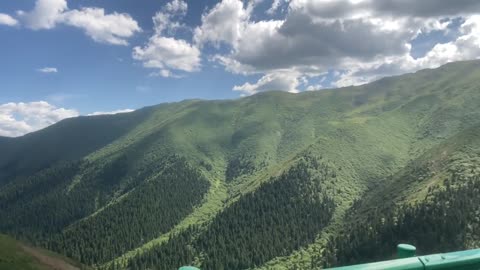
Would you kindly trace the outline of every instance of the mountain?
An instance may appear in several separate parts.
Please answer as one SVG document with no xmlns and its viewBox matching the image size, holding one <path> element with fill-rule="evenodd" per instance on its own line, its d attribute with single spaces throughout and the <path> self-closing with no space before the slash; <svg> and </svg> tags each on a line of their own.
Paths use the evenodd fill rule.
<svg viewBox="0 0 480 270">
<path fill-rule="evenodd" d="M 409 241 L 428 251 L 479 246 L 477 211 L 472 207 L 478 200 L 475 194 L 480 165 L 477 156 L 479 143 L 475 136 L 480 125 L 480 61 L 449 63 L 439 68 L 384 79 L 361 86 L 301 93 L 268 92 L 234 100 L 192 100 L 158 105 L 127 114 L 67 119 L 43 130 L 0 143 L 0 231 L 91 265 L 111 269 L 174 269 L 182 265 L 192 264 L 207 269 L 310 269 L 389 257 L 397 241 Z M 468 207 L 466 211 L 449 208 L 449 204 Z M 444 227 L 419 226 L 439 221 Z M 458 240 L 451 231 L 465 229 Z M 356 251 L 360 244 L 368 246 L 363 253 Z M 468 190 L 471 200 L 458 195 Z M 456 222 L 445 222 L 446 215 Z M 414 225 L 419 229 L 409 235 Z"/>
<path fill-rule="evenodd" d="M 150 112 L 149 107 L 127 115 L 110 115 L 91 117 L 82 117 L 64 120 L 46 129 L 20 137 L 15 139 L 0 137 L 0 146 L 2 146 L 2 153 L 0 156 L 0 184 L 15 176 L 32 174 L 50 166 L 60 161 L 64 161 L 77 160 L 117 139 L 130 130 L 138 123 L 147 118 Z"/>
<path fill-rule="evenodd" d="M 17 241 L 10 237 L 4 235 L 0 235 L 0 269 L 5 270 L 17 269 L 28 270 L 51 270 L 55 269 L 60 270 L 74 270 L 87 269 L 87 268 L 71 260 L 64 258 L 60 255 L 36 248 L 33 248 Z"/>
</svg>

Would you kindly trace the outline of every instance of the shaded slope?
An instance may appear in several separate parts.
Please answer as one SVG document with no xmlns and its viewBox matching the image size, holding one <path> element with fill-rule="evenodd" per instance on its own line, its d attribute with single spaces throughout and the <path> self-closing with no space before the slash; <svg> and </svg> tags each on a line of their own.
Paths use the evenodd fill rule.
<svg viewBox="0 0 480 270">
<path fill-rule="evenodd" d="M 77 223 L 72 225 L 51 240 L 49 247 L 53 250 L 66 252 L 68 256 L 90 264 L 109 261 L 157 236 L 167 232 L 193 210 L 201 201 L 208 188 L 208 181 L 201 176 L 199 172 L 190 167 L 185 160 L 177 157 L 172 157 L 156 168 L 162 173 L 149 176 L 148 180 L 144 182 L 114 204 L 109 205 L 94 215 Z M 82 238 L 82 242 L 77 241 Z"/>
<path fill-rule="evenodd" d="M 0 146 L 2 146 L 2 150 L 0 154 L 0 184 L 12 178 L 23 175 L 27 175 L 48 167 L 57 162 L 77 160 L 117 139 L 129 131 L 138 124 L 142 122 L 151 114 L 151 108 L 147 108 L 128 114 L 110 115 L 91 117 L 82 117 L 67 119 L 47 128 L 18 138 L 8 139 L 7 143 L 3 143 L 0 139 Z"/>
<path fill-rule="evenodd" d="M 0 270 L 7 270 L 17 269 L 28 270 L 72 270 L 87 269 L 87 268 L 69 259 L 61 257 L 60 255 L 49 252 L 48 251 L 30 247 L 15 240 L 14 239 L 4 235 L 0 235 Z"/>
<path fill-rule="evenodd" d="M 324 191 L 325 182 L 335 178 L 334 171 L 324 162 L 314 157 L 307 155 L 298 160 L 293 167 L 279 177 L 259 187 L 255 192 L 246 195 L 217 215 L 205 231 L 198 230 L 198 227 L 191 227 L 184 232 L 173 236 L 164 246 L 157 246 L 130 261 L 128 265 L 133 269 L 153 268 L 158 269 L 175 269 L 184 264 L 192 263 L 193 258 L 200 255 L 205 258 L 201 266 L 204 269 L 244 269 L 262 264 L 266 261 L 280 254 L 287 254 L 307 243 L 313 242 L 317 233 L 330 221 L 335 207 L 333 200 Z M 187 244 L 195 238 L 191 246 Z"/>
</svg>

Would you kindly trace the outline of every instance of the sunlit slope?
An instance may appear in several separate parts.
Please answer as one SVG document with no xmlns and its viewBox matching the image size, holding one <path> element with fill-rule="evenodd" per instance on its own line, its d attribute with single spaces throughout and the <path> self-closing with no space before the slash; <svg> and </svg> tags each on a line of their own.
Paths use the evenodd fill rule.
<svg viewBox="0 0 480 270">
<path fill-rule="evenodd" d="M 149 258 L 152 247 L 172 261 L 210 265 L 236 264 L 226 257 L 218 261 L 203 260 L 204 254 L 217 252 L 199 241 L 219 224 L 229 224 L 231 231 L 226 230 L 224 235 L 244 243 L 246 248 L 254 246 L 251 239 L 243 239 L 230 217 L 256 199 L 261 206 L 270 207 L 268 203 L 251 195 L 255 190 L 270 195 L 274 189 L 266 184 L 288 177 L 291 168 L 302 166 L 302 160 L 319 159 L 322 166 L 308 165 L 308 174 L 319 175 L 326 173 L 322 168 L 327 167 L 328 175 L 323 176 L 321 191 L 336 205 L 328 211 L 331 218 L 295 244 L 283 250 L 277 247 L 262 255 L 264 247 L 259 247 L 259 255 L 254 262 L 246 255 L 235 265 L 285 267 L 308 262 L 345 221 L 344 216 L 353 201 L 381 187 L 387 192 L 385 185 L 393 175 L 399 175 L 411 161 L 421 157 L 454 136 L 480 123 L 480 61 L 451 63 L 440 68 L 381 80 L 362 86 L 302 93 L 268 92 L 240 99 L 211 101 L 193 100 L 154 106 L 131 113 L 109 116 L 68 119 L 46 129 L 20 138 L 0 140 L 0 181 L 5 184 L 0 189 L 0 231 L 18 236 L 65 254 L 88 264 L 137 265 L 141 270 L 142 258 Z M 275 227 L 272 235 L 288 235 L 290 229 L 308 225 L 310 220 L 298 225 Z M 315 193 L 317 189 L 300 189 L 284 192 L 294 200 L 302 198 L 299 193 Z M 398 194 L 408 194 L 412 187 L 416 194 L 417 188 L 398 180 Z M 269 218 L 289 218 L 281 215 L 283 209 L 271 208 Z M 165 251 L 161 247 L 173 247 L 179 250 L 176 256 Z M 262 209 L 254 213 L 238 212 L 244 216 L 257 218 Z M 413 195 L 405 200 L 416 200 L 417 196 Z M 176 260 L 178 254 L 185 256 Z"/>
<path fill-rule="evenodd" d="M 322 258 L 317 258 L 314 266 L 351 264 L 388 258 L 395 253 L 395 245 L 401 242 L 407 242 L 415 245 L 421 254 L 436 253 L 452 250 L 462 250 L 480 247 L 480 224 L 478 208 L 480 201 L 480 149 L 480 125 L 461 132 L 448 139 L 411 162 L 406 167 L 390 177 L 373 190 L 366 192 L 364 197 L 358 200 L 348 212 L 341 230 L 327 241 Z"/>
<path fill-rule="evenodd" d="M 368 193 L 366 197 L 362 199 L 362 206 L 360 211 L 369 211 L 373 208 L 390 208 L 395 205 L 414 204 L 423 201 L 428 197 L 428 193 L 436 189 L 444 189 L 447 181 L 454 176 L 459 182 L 448 184 L 457 185 L 462 185 L 461 179 L 465 180 L 480 175 L 480 124 L 466 130 L 462 131 L 429 150 L 418 158 L 412 161 L 406 166 Z M 386 204 L 380 204 L 380 202 L 389 202 Z"/>
</svg>

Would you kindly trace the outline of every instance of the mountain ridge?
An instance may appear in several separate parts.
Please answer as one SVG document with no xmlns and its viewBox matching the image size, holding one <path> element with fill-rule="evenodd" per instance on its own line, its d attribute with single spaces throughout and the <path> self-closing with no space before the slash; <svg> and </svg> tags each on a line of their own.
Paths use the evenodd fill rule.
<svg viewBox="0 0 480 270">
<path fill-rule="evenodd" d="M 218 269 L 274 268 L 283 269 L 318 267 L 336 262 L 328 259 L 348 253 L 319 255 L 331 245 L 341 243 L 331 238 L 341 232 L 339 228 L 349 222 L 348 214 L 359 198 L 368 198 L 377 189 L 386 192 L 395 185 L 393 174 L 404 179 L 416 171 L 400 172 L 430 151 L 480 124 L 480 60 L 447 64 L 439 68 L 383 79 L 365 85 L 297 94 L 278 92 L 263 93 L 239 99 L 210 101 L 192 100 L 157 105 L 121 115 L 86 117 L 65 120 L 41 131 L 7 141 L 7 150 L 0 153 L 0 215 L 0 230 L 72 257 L 84 263 L 108 268 L 125 267 L 140 269 L 151 267 L 166 269 L 178 267 L 179 262 Z M 287 244 L 273 241 L 269 251 L 235 229 L 243 227 L 245 235 L 251 235 L 256 231 L 241 222 L 240 216 L 254 220 L 276 220 L 285 226 L 272 226 L 272 235 L 288 235 L 295 244 L 284 251 L 279 247 Z M 315 219 L 305 219 L 299 223 L 286 221 L 302 219 L 269 203 L 266 197 L 281 201 L 275 194 L 284 194 L 292 203 L 283 200 L 284 205 L 294 205 L 313 218 L 308 201 L 303 201 L 303 195 L 316 194 L 321 197 L 314 208 L 321 208 L 322 202 L 332 206 L 324 209 L 331 219 L 318 221 L 321 227 L 311 226 Z M 396 181 L 403 184 L 399 188 L 412 191 L 412 198 L 423 196 L 424 190 L 411 189 L 406 181 Z M 236 251 L 235 256 L 221 256 L 214 246 Z M 291 181 L 304 185 L 298 190 L 290 189 Z M 247 254 L 250 249 L 258 249 L 258 258 Z M 291 234 L 291 230 L 309 232 L 304 235 Z M 211 240 L 212 230 L 218 231 L 218 238 Z M 32 218 L 36 218 L 37 226 L 30 226 Z M 67 137 L 68 129 L 78 131 Z M 92 141 L 82 139 L 88 133 Z M 51 133 L 60 138 L 53 141 Z M 254 201 L 259 209 L 249 205 Z"/>
</svg>

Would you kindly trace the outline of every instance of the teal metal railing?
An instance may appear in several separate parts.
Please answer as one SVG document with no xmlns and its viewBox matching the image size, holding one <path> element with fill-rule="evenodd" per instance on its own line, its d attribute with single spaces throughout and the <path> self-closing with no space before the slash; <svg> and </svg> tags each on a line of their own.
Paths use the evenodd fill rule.
<svg viewBox="0 0 480 270">
<path fill-rule="evenodd" d="M 455 252 L 414 257 L 416 249 L 412 245 L 401 244 L 397 247 L 399 259 L 387 261 L 365 264 L 334 268 L 330 270 L 441 270 L 480 270 L 480 249 Z"/>
<path fill-rule="evenodd" d="M 413 245 L 401 244 L 397 246 L 397 255 L 399 259 L 387 261 L 334 268 L 329 269 L 331 270 L 480 270 L 480 249 L 471 250 L 447 253 L 422 256 L 415 257 L 416 249 Z M 179 269 L 180 270 L 200 270 L 196 267 L 186 266 Z"/>
</svg>

